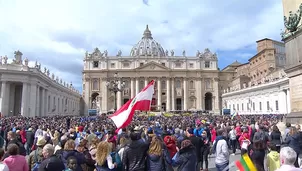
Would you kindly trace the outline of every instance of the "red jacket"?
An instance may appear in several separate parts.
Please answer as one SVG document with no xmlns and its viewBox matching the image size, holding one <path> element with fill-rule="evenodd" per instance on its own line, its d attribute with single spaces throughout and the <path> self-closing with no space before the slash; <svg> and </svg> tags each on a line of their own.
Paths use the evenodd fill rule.
<svg viewBox="0 0 302 171">
<path fill-rule="evenodd" d="M 175 138 L 173 138 L 170 136 L 165 136 L 164 141 L 165 144 L 169 152 L 171 158 L 175 157 L 174 156 L 177 152 L 176 147 L 176 143 L 174 139 Z"/>
<path fill-rule="evenodd" d="M 240 148 L 243 142 L 243 140 L 250 140 L 250 136 L 248 132 L 246 132 L 242 133 L 242 134 L 239 138 Z"/>
<path fill-rule="evenodd" d="M 211 142 L 214 142 L 216 139 L 216 131 L 213 127 L 213 129 L 211 129 Z"/>
</svg>

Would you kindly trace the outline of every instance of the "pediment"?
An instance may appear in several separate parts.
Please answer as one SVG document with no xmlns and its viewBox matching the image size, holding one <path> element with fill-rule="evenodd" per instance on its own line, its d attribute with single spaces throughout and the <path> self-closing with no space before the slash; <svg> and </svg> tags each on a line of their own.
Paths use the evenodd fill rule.
<svg viewBox="0 0 302 171">
<path fill-rule="evenodd" d="M 149 62 L 145 64 L 144 65 L 137 68 L 135 69 L 140 70 L 151 70 L 162 71 L 169 70 L 169 68 L 160 64 L 159 64 L 155 62 Z"/>
</svg>

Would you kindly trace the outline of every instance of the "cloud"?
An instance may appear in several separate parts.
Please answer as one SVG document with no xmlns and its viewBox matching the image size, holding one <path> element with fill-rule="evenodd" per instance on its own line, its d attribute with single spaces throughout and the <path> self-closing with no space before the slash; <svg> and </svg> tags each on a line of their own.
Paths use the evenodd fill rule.
<svg viewBox="0 0 302 171">
<path fill-rule="evenodd" d="M 246 62 L 249 56 L 255 53 L 256 45 L 255 41 L 266 37 L 280 40 L 280 30 L 283 26 L 282 2 L 274 0 L 260 0 L 246 1 L 230 0 L 226 1 L 214 0 L 193 1 L 181 0 L 176 1 L 170 0 L 130 0 L 126 1 L 120 0 L 101 1 L 93 0 L 86 2 L 79 0 L 49 1 L 29 0 L 25 1 L 17 0 L 4 1 L 0 0 L 0 17 L 1 24 L 0 31 L 1 42 L 0 47 L 0 55 L 7 55 L 12 58 L 14 50 L 19 50 L 32 61 L 38 60 L 44 66 L 48 67 L 56 74 L 68 82 L 72 82 L 80 91 L 82 85 L 81 72 L 83 68 L 83 58 L 86 50 L 91 51 L 97 46 L 101 51 L 108 50 L 109 55 L 116 55 L 118 50 L 122 50 L 123 55 L 129 55 L 132 46 L 140 40 L 146 24 L 148 24 L 155 40 L 159 42 L 165 49 L 174 50 L 176 54 L 181 54 L 185 48 L 187 55 L 195 55 L 197 50 L 208 48 L 218 53 L 220 69 L 235 60 Z"/>
</svg>

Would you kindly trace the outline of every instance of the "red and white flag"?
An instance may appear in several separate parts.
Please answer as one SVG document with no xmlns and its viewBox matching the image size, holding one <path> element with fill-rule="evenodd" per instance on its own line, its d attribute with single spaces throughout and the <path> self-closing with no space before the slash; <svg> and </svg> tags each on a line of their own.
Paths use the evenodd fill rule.
<svg viewBox="0 0 302 171">
<path fill-rule="evenodd" d="M 133 98 L 131 99 L 126 103 L 118 110 L 112 115 L 108 117 L 111 118 L 115 124 L 117 128 L 117 131 L 122 128 L 127 127 L 131 122 L 133 117 L 136 110 L 146 111 L 150 110 L 150 107 L 152 99 L 154 92 L 154 80 L 152 80 L 144 89 Z"/>
</svg>

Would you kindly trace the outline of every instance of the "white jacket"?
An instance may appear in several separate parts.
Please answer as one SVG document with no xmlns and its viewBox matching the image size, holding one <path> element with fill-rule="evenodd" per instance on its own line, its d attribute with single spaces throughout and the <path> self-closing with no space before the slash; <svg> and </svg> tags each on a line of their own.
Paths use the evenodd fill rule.
<svg viewBox="0 0 302 171">
<path fill-rule="evenodd" d="M 223 139 L 218 141 L 216 146 L 216 150 L 215 157 L 216 155 L 215 162 L 217 164 L 223 164 L 229 162 L 229 152 L 227 142 Z M 215 144 L 215 141 L 214 142 Z"/>
</svg>

